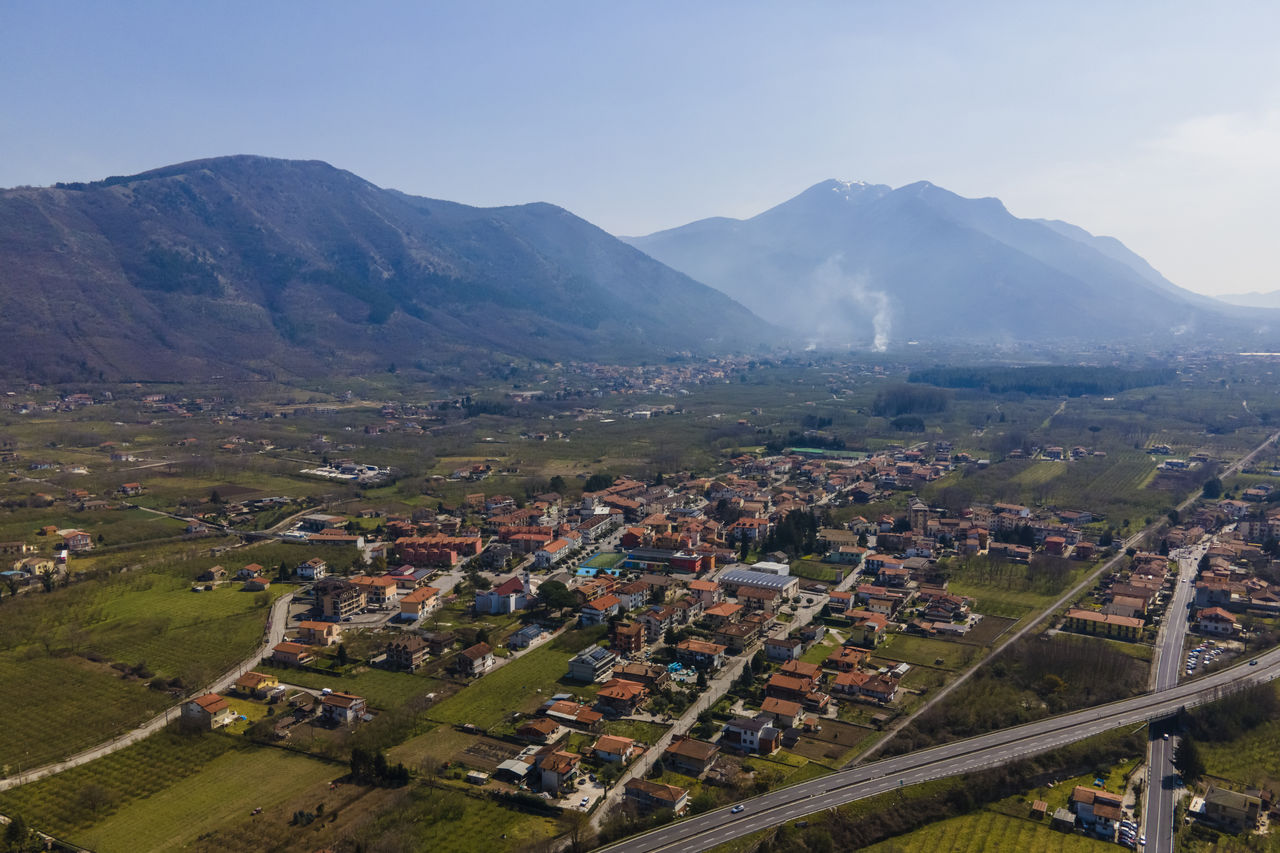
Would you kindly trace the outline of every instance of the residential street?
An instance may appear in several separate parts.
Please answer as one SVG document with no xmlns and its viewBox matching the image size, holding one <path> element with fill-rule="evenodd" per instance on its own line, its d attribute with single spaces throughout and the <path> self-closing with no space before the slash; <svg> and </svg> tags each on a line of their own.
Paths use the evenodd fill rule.
<svg viewBox="0 0 1280 853">
<path fill-rule="evenodd" d="M 623 798 L 625 783 L 631 779 L 644 778 L 653 764 L 676 737 L 687 733 L 696 722 L 699 714 L 719 701 L 729 690 L 746 664 L 763 645 L 762 638 L 741 654 L 734 657 L 731 663 L 708 680 L 708 685 L 701 695 L 671 727 L 662 738 L 642 755 L 623 773 L 592 814 L 591 827 L 598 830 L 602 818 Z M 828 600 L 828 596 L 822 594 L 802 593 L 803 599 L 813 597 L 813 604 L 799 607 L 792 622 L 786 624 L 788 631 L 807 625 L 816 617 Z M 835 589 L 848 590 L 857 579 L 857 574 L 851 572 Z"/>
</svg>

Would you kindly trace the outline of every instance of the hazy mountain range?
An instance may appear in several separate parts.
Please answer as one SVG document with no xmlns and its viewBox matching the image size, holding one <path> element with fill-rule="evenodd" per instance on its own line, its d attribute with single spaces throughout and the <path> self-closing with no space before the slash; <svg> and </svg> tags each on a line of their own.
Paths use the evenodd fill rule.
<svg viewBox="0 0 1280 853">
<path fill-rule="evenodd" d="M 772 328 L 726 296 L 651 259 L 566 210 L 547 204 L 485 209 L 388 191 L 324 163 L 237 156 L 192 162 L 89 184 L 0 190 L 0 332 L 11 344 L 0 349 L 0 368 L 32 377 L 73 374 L 146 379 L 275 373 L 300 375 L 525 356 L 547 359 L 637 360 L 674 353 L 709 354 L 766 335 Z"/>
<path fill-rule="evenodd" d="M 1217 297 L 1220 301 L 1237 306 L 1276 309 L 1280 309 L 1280 290 L 1261 292 L 1254 291 L 1245 293 L 1222 295 Z"/>
<path fill-rule="evenodd" d="M 828 180 L 748 220 L 713 218 L 626 241 L 661 261 L 725 292 L 757 313 L 820 344 L 893 346 L 911 338 L 976 342 L 1130 340 L 1241 327 L 1245 313 L 1176 286 L 1115 239 L 1095 236 L 1066 222 L 1014 218 L 996 198 L 967 199 L 924 181 L 895 189 L 884 185 Z M 1260 324 L 1256 316 L 1248 322 L 1255 331 Z"/>
<path fill-rule="evenodd" d="M 512 357 L 628 361 L 805 344 L 884 349 L 915 339 L 978 344 L 1157 340 L 1231 334 L 1235 343 L 1263 344 L 1280 312 L 1230 306 L 1176 287 L 1119 242 L 1062 222 L 1017 219 L 996 199 L 966 199 L 925 182 L 899 187 L 827 180 L 748 220 L 713 218 L 624 242 L 559 207 L 543 203 L 483 209 L 386 190 L 325 163 L 238 156 L 191 162 L 100 182 L 0 190 L 0 332 L 10 344 L 0 350 L 0 371 L 35 378 L 186 379 L 212 376 L 319 375 L 403 366 L 494 365 Z"/>
</svg>

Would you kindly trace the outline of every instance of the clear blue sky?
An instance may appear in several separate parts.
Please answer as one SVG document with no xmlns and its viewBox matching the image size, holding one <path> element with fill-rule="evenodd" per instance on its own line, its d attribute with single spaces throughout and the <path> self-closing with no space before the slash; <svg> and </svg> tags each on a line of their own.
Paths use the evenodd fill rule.
<svg viewBox="0 0 1280 853">
<path fill-rule="evenodd" d="M 898 185 L 924 179 L 967 196 L 998 196 L 1019 216 L 1059 218 L 1123 241 L 1184 287 L 1210 293 L 1279 289 L 1274 228 L 1280 212 L 1280 6 L 1274 2 L 770 2 L 343 2 L 74 2 L 7 0 L 0 11 L 0 186 L 96 179 L 201 157 L 238 153 L 322 159 L 390 188 L 480 205 L 554 201 L 616 234 L 640 234 L 710 215 L 750 216 L 830 176 Z"/>
</svg>

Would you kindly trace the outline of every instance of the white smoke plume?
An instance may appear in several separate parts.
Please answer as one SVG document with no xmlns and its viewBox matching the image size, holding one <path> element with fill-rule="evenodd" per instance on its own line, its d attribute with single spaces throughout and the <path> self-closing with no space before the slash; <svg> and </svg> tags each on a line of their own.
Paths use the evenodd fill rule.
<svg viewBox="0 0 1280 853">
<path fill-rule="evenodd" d="M 873 334 L 872 348 L 878 352 L 884 352 L 889 347 L 892 325 L 892 308 L 889 294 L 872 287 L 866 273 L 850 274 L 844 270 L 844 254 L 837 254 L 824 261 L 813 273 L 814 286 L 810 289 L 815 301 L 812 315 L 818 321 L 816 330 L 821 338 L 830 337 L 823 332 L 846 330 L 852 326 L 862 325 L 869 317 Z"/>
</svg>

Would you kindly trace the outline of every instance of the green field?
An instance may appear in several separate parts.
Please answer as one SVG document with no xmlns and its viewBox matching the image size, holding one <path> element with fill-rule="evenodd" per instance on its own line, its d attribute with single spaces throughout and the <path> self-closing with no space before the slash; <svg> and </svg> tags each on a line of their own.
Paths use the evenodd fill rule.
<svg viewBox="0 0 1280 853">
<path fill-rule="evenodd" d="M 194 685 L 229 669 L 261 640 L 268 610 L 264 603 L 289 592 L 288 586 L 274 585 L 264 593 L 243 592 L 234 584 L 194 594 L 185 580 L 157 575 L 144 576 L 147 586 L 99 604 L 102 620 L 92 628 L 91 648 L 111 659 L 132 662 L 144 660 L 155 672 L 171 676 L 178 675 Z"/>
<path fill-rule="evenodd" d="M 433 720 L 453 724 L 472 724 L 483 729 L 489 729 L 508 719 L 514 711 L 528 714 L 535 711 L 554 694 L 563 691 L 584 695 L 594 693 L 593 685 L 581 685 L 566 681 L 567 665 L 572 653 L 558 650 L 551 644 L 545 644 L 473 682 L 451 697 L 429 708 L 426 715 Z"/>
<path fill-rule="evenodd" d="M 478 794 L 447 789 L 415 786 L 391 808 L 376 816 L 372 822 L 355 834 L 357 838 L 364 841 L 367 850 L 420 850 L 444 853 L 501 853 L 539 849 L 538 845 L 564 831 L 554 818 L 524 813 L 503 806 Z M 402 846 L 386 846 L 391 841 Z"/>
<path fill-rule="evenodd" d="M 265 593 L 243 593 L 231 587 L 197 594 L 190 592 L 187 581 L 169 574 L 149 574 L 86 582 L 5 603 L 0 628 L 0 684 L 25 686 L 23 690 L 0 690 L 0 716 L 9 735 L 0 740 L 0 766 L 9 765 L 11 772 L 42 764 L 122 733 L 177 701 L 173 696 L 147 688 L 147 677 L 126 679 L 111 663 L 145 667 L 145 671 L 166 678 L 178 677 L 189 690 L 213 679 L 250 653 L 261 639 L 267 612 L 264 602 L 287 591 L 282 586 Z"/>
<path fill-rule="evenodd" d="M 146 798 L 134 800 L 100 823 L 74 836 L 76 841 L 100 853 L 136 853 L 185 849 L 201 835 L 247 818 L 254 808 L 270 809 L 296 797 L 302 791 L 345 774 L 345 767 L 282 750 L 255 749 L 232 751 L 212 759 L 195 774 L 179 780 Z"/>
<path fill-rule="evenodd" d="M 1016 590 L 962 581 L 951 581 L 948 588 L 949 592 L 973 599 L 972 610 L 985 615 L 1016 619 L 1020 619 L 1033 611 L 1041 609 L 1053 601 L 1054 596 L 1028 590 Z"/>
<path fill-rule="evenodd" d="M 824 582 L 834 583 L 840 568 L 844 569 L 846 573 L 855 569 L 855 567 L 839 567 L 809 559 L 803 559 L 792 562 L 792 574 L 804 578 Z"/>
<path fill-rule="evenodd" d="M 1248 787 L 1266 787 L 1270 790 L 1280 778 L 1280 753 L 1276 748 L 1280 732 L 1280 720 L 1270 720 L 1234 740 L 1222 742 L 1197 741 L 1197 746 L 1205 762 L 1208 774 Z"/>
<path fill-rule="evenodd" d="M 908 663 L 919 666 L 935 667 L 956 671 L 965 668 L 973 659 L 977 651 L 976 647 L 949 641 L 900 633 L 893 636 L 875 652 L 875 656 Z M 935 663 L 937 659 L 942 659 L 942 664 Z"/>
<path fill-rule="evenodd" d="M 123 680 L 111 669 L 74 656 L 28 658 L 10 653 L 0 654 L 0 706 L 0 720 L 4 721 L 5 736 L 0 739 L 0 768 L 12 773 L 46 764 L 123 733 L 177 701 L 171 697 L 148 689 L 144 682 Z"/>
<path fill-rule="evenodd" d="M 1038 461 L 1032 463 L 1011 478 L 1013 482 L 1022 487 L 1034 487 L 1042 485 L 1066 473 L 1068 463 L 1061 461 Z"/>
<path fill-rule="evenodd" d="M 130 804 L 164 790 L 177 781 L 198 773 L 209 763 L 240 748 L 235 739 L 219 733 L 182 734 L 171 728 L 95 761 L 0 794 L 0 812 L 10 815 L 21 814 L 29 823 L 58 836 L 71 836 L 103 821 Z"/>
<path fill-rule="evenodd" d="M 663 724 L 643 721 L 623 720 L 606 720 L 601 727 L 601 732 L 605 734 L 628 737 L 645 744 L 655 744 L 670 727 Z"/>
<path fill-rule="evenodd" d="M 79 529 L 91 534 L 97 547 L 120 545 L 181 536 L 184 532 L 185 523 L 169 517 L 146 512 L 140 509 L 116 509 L 73 511 L 62 506 L 48 509 L 32 508 L 9 510 L 0 519 L 0 540 L 22 540 L 38 546 L 46 554 L 54 552 L 61 539 L 34 535 L 37 528 L 51 525 L 61 528 Z"/>
<path fill-rule="evenodd" d="M 1043 821 L 1016 818 L 985 810 L 977 813 L 940 821 L 910 833 L 864 848 L 875 853 L 1028 853 L 1033 850 L 1037 853 L 1106 853 L 1117 849 L 1115 844 L 1088 838 L 1079 834 L 1066 834 L 1049 829 L 1048 818 Z"/>
<path fill-rule="evenodd" d="M 366 668 L 349 675 L 329 674 L 263 663 L 257 670 L 276 675 L 281 682 L 319 690 L 326 688 L 362 696 L 375 708 L 386 710 L 400 707 L 415 697 L 441 690 L 441 682 L 436 679 L 415 674 L 370 668 Z"/>
</svg>

